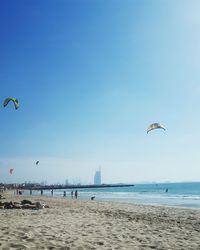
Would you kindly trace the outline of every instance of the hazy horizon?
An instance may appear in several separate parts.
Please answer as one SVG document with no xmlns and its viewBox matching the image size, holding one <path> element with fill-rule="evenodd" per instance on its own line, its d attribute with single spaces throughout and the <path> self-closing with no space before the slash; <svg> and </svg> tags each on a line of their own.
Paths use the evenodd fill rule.
<svg viewBox="0 0 200 250">
<path fill-rule="evenodd" d="M 0 182 L 15 183 L 29 181 L 53 183 L 63 182 L 67 179 L 72 182 L 93 183 L 94 173 L 101 165 L 102 173 L 102 183 L 120 183 L 200 181 L 200 159 L 199 148 L 200 136 L 199 132 L 200 120 L 198 109 L 200 102 L 200 78 L 199 74 L 200 30 L 199 1 L 150 1 L 146 0 L 142 1 L 133 0 L 105 1 L 78 0 L 72 1 L 53 0 L 45 1 L 8 0 L 0 2 L 1 39 L 0 46 L 1 57 L 0 64 L 0 80 L 1 84 L 0 99 L 0 136 L 1 140 L 0 151 Z M 16 97 L 21 104 L 17 111 L 11 102 L 4 109 L 3 102 L 6 97 Z M 165 126 L 167 130 L 156 130 L 146 133 L 147 125 L 158 122 Z M 13 175 L 9 174 L 9 168 L 14 168 Z"/>
</svg>

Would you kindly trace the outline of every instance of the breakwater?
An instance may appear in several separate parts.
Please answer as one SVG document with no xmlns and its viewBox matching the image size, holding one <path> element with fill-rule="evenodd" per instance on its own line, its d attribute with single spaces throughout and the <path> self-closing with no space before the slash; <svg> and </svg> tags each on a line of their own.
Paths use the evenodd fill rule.
<svg viewBox="0 0 200 250">
<path fill-rule="evenodd" d="M 38 186 L 31 185 L 27 185 L 23 187 L 21 187 L 21 189 L 25 189 L 40 190 L 44 190 L 61 189 L 73 189 L 90 188 L 100 188 L 117 187 L 130 187 L 135 185 L 133 184 L 102 184 L 100 185 L 36 185 Z"/>
</svg>

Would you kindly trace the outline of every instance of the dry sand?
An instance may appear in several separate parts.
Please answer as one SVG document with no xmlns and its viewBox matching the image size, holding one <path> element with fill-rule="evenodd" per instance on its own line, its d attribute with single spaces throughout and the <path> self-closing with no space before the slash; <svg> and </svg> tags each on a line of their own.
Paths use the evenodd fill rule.
<svg viewBox="0 0 200 250">
<path fill-rule="evenodd" d="M 66 198 L 36 197 L 30 196 L 14 196 L 7 193 L 6 201 L 19 201 L 24 199 L 28 199 L 32 201 L 38 201 L 48 204 L 50 208 L 36 210 L 0 209 L 1 219 L 0 244 L 0 249 L 71 249 L 80 250 L 84 249 L 88 250 L 93 249 L 117 249 L 121 250 L 129 249 L 133 250 L 152 249 L 170 249 L 187 249 L 185 250 L 195 249 L 200 250 L 200 210 L 176 208 L 159 206 L 150 206 L 90 201 L 71 200 Z"/>
</svg>

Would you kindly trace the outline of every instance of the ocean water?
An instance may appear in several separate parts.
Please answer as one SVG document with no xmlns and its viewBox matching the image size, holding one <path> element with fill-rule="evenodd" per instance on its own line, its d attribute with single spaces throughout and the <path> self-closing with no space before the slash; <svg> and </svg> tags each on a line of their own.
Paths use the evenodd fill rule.
<svg viewBox="0 0 200 250">
<path fill-rule="evenodd" d="M 100 201 L 109 201 L 127 203 L 141 204 L 160 205 L 176 206 L 192 208 L 200 208 L 200 182 L 192 182 L 190 183 L 168 183 L 146 184 L 137 184 L 132 187 L 96 188 L 77 189 L 78 191 L 78 198 L 83 199 L 90 200 L 91 196 L 95 196 L 95 200 Z M 63 196 L 63 192 L 66 191 L 66 197 L 71 197 L 71 189 L 67 189 L 65 190 L 54 190 L 54 196 Z M 44 190 L 43 195 L 51 196 L 51 190 Z M 33 191 L 33 195 L 40 195 L 40 191 Z M 165 191 L 168 190 L 168 192 Z"/>
</svg>

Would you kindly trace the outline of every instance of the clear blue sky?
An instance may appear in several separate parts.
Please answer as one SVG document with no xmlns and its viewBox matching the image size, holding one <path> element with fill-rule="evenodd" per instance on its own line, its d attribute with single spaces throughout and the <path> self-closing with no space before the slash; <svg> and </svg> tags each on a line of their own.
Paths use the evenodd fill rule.
<svg viewBox="0 0 200 250">
<path fill-rule="evenodd" d="M 102 179 L 103 183 L 155 181 L 200 181 L 200 137 L 199 133 L 200 123 L 200 78 L 199 74 L 200 62 L 200 30 L 199 1 L 170 0 L 166 1 L 132 0 L 28 0 L 9 0 L 0 2 L 0 100 L 3 104 L 4 98 L 12 96 L 20 100 L 20 108 L 16 111 L 11 103 L 5 108 L 0 108 L 0 182 L 45 181 L 49 183 L 63 182 L 67 179 L 72 182 L 92 183 L 95 170 L 101 165 L 102 171 Z M 154 122 L 159 122 L 166 126 L 166 132 L 159 130 L 146 134 L 147 125 Z M 15 169 L 12 176 L 7 172 L 10 167 Z M 40 161 L 39 166 L 35 165 L 36 160 Z"/>
</svg>

